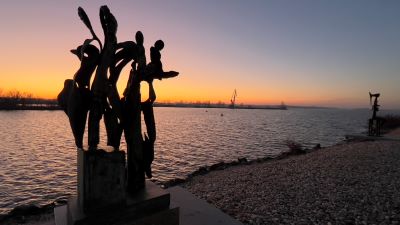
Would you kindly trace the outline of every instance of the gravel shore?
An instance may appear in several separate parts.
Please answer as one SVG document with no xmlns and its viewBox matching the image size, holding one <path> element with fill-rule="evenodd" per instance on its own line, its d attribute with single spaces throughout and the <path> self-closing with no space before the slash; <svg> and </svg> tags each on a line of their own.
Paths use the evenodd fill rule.
<svg viewBox="0 0 400 225">
<path fill-rule="evenodd" d="M 400 220 L 400 141 L 371 141 L 337 145 L 302 155 L 292 156 L 282 159 L 231 167 L 224 170 L 213 171 L 206 175 L 197 176 L 181 185 L 195 195 L 207 201 L 246 224 L 399 224 Z"/>
</svg>

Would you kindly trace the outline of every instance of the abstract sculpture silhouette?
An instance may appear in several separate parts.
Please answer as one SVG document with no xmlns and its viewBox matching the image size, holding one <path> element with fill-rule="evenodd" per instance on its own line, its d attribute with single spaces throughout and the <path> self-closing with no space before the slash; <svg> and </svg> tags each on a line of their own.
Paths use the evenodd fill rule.
<svg viewBox="0 0 400 225">
<path fill-rule="evenodd" d="M 100 20 L 104 34 L 104 46 L 97 36 L 85 11 L 80 6 L 77 13 L 91 33 L 92 38 L 85 40 L 83 44 L 70 51 L 79 58 L 81 64 L 73 79 L 67 79 L 62 90 L 58 96 L 58 102 L 68 117 L 77 148 L 83 148 L 83 139 L 87 117 L 89 113 L 88 124 L 88 139 L 89 151 L 95 151 L 100 141 L 99 135 L 101 118 L 104 118 L 107 136 L 107 145 L 112 146 L 115 152 L 119 150 L 121 136 L 124 131 L 127 146 L 127 165 L 128 191 L 134 191 L 144 186 L 145 173 L 150 179 L 152 177 L 151 166 L 154 156 L 154 143 L 156 139 L 156 129 L 154 117 L 153 106 L 156 96 L 152 81 L 156 79 L 170 78 L 179 75 L 176 71 L 163 72 L 160 52 L 164 47 L 163 40 L 158 40 L 150 50 L 151 62 L 146 65 L 146 60 L 143 34 L 139 30 L 134 37 L 136 42 L 130 41 L 118 43 L 116 34 L 118 25 L 117 21 L 107 6 L 101 6 L 100 11 Z M 123 68 L 132 61 L 128 82 L 121 99 L 117 89 L 117 82 Z M 149 99 L 141 103 L 140 82 L 149 82 Z M 141 116 L 143 112 L 147 135 L 142 136 Z M 92 85 L 90 86 L 91 77 L 96 69 Z M 92 44 L 92 40 L 98 42 L 99 48 Z"/>
<path fill-rule="evenodd" d="M 369 119 L 369 128 L 368 135 L 371 136 L 380 136 L 380 128 L 384 121 L 383 118 L 377 116 L 377 111 L 379 111 L 378 98 L 379 96 L 380 98 L 380 93 L 372 94 L 369 91 L 370 103 L 372 106 L 372 109 L 373 112 L 372 117 L 373 118 Z M 376 98 L 374 100 L 374 104 L 372 105 L 372 100 L 372 98 Z"/>
<path fill-rule="evenodd" d="M 96 68 L 99 56 L 100 56 L 99 49 L 93 45 L 88 44 L 84 49 L 82 45 L 71 51 L 73 54 L 77 55 L 81 62 L 81 65 L 79 69 L 76 73 L 73 80 L 69 79 L 65 80 L 63 91 L 59 94 L 58 99 L 59 103 L 68 116 L 75 140 L 75 142 L 78 148 L 82 148 L 86 120 L 91 100 L 91 94 L 89 86 L 91 76 Z"/>
</svg>

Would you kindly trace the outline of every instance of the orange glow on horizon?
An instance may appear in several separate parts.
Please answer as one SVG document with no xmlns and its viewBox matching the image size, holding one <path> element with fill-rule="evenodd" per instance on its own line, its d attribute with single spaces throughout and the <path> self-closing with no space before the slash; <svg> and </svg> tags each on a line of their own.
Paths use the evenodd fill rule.
<svg viewBox="0 0 400 225">
<path fill-rule="evenodd" d="M 154 84 L 157 97 L 157 102 L 205 102 L 216 103 L 221 102 L 226 104 L 230 104 L 230 99 L 234 89 L 236 88 L 238 92 L 236 103 L 239 104 L 272 105 L 278 105 L 283 102 L 288 105 L 326 105 L 326 103 L 333 105 L 340 105 L 341 101 L 348 105 L 358 101 L 344 100 L 331 100 L 330 93 L 324 89 L 318 89 L 307 91 L 303 88 L 286 84 L 282 85 L 269 86 L 261 84 L 257 87 L 250 85 L 243 84 L 241 86 L 232 82 L 214 82 L 214 83 L 202 80 L 202 74 L 191 69 L 186 71 L 184 67 L 179 76 L 175 78 L 160 81 L 155 79 Z M 72 79 L 73 75 L 79 66 L 79 62 L 72 56 L 68 56 L 70 62 L 68 66 L 62 65 L 56 68 L 54 66 L 48 70 L 46 74 L 41 74 L 39 70 L 25 69 L 17 71 L 8 71 L 9 76 L 5 79 L 0 77 L 0 89 L 3 94 L 11 90 L 29 93 L 38 98 L 55 99 L 62 88 L 65 79 Z M 126 85 L 127 79 L 129 72 L 129 68 L 125 68 L 122 72 L 118 85 L 118 89 L 121 96 Z M 142 101 L 146 98 L 148 89 L 146 84 L 142 84 Z"/>
</svg>

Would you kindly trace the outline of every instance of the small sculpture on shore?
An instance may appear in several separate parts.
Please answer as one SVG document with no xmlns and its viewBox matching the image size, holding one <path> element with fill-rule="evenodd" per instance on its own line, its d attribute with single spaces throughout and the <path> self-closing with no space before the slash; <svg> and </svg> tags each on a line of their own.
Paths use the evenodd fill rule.
<svg viewBox="0 0 400 225">
<path fill-rule="evenodd" d="M 368 135 L 371 136 L 380 136 L 381 131 L 380 130 L 382 125 L 384 121 L 383 118 L 377 116 L 377 113 L 379 110 L 378 98 L 380 97 L 380 93 L 372 94 L 369 91 L 370 101 L 370 106 L 371 104 L 373 113 L 371 119 L 369 119 L 368 131 Z M 372 98 L 374 98 L 374 101 L 373 106 L 372 104 Z"/>
<path fill-rule="evenodd" d="M 85 11 L 79 6 L 78 15 L 90 31 L 92 38 L 85 40 L 83 44 L 70 51 L 79 58 L 81 64 L 73 79 L 67 79 L 62 90 L 58 96 L 58 102 L 68 117 L 78 150 L 83 149 L 83 138 L 88 114 L 88 139 L 89 151 L 96 151 L 99 143 L 100 121 L 104 119 L 107 136 L 107 145 L 112 146 L 115 152 L 119 150 L 121 136 L 123 131 L 127 145 L 127 176 L 128 190 L 133 191 L 144 186 L 145 173 L 150 179 L 152 177 L 151 164 L 154 158 L 154 143 L 156 139 L 156 131 L 153 107 L 156 96 L 153 84 L 155 78 L 159 79 L 175 77 L 180 73 L 174 71 L 164 72 L 162 66 L 160 51 L 164 48 L 163 40 L 158 40 L 150 50 L 151 62 L 146 65 L 146 60 L 143 35 L 141 31 L 136 31 L 135 41 L 117 42 L 117 21 L 107 6 L 101 6 L 100 11 L 100 20 L 104 35 L 104 46 L 97 36 Z M 117 89 L 117 82 L 123 68 L 132 61 L 128 82 L 121 99 Z M 141 103 L 140 82 L 149 82 L 149 99 Z M 147 135 L 142 136 L 141 116 L 143 112 Z M 91 75 L 96 72 L 91 87 L 90 85 Z M 92 44 L 92 40 L 98 42 L 99 48 Z"/>
</svg>

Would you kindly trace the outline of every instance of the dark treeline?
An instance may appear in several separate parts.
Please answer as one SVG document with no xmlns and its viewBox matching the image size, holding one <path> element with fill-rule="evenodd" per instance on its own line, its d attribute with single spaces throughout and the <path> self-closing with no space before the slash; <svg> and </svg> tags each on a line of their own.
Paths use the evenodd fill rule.
<svg viewBox="0 0 400 225">
<path fill-rule="evenodd" d="M 33 95 L 29 93 L 14 90 L 8 92 L 4 94 L 0 91 L 0 110 L 56 110 L 60 109 L 58 105 L 56 100 L 52 99 L 42 99 L 33 97 Z"/>
<path fill-rule="evenodd" d="M 177 102 L 173 103 L 169 102 L 155 102 L 154 105 L 156 107 L 178 107 L 199 108 L 225 108 L 246 109 L 274 109 L 285 110 L 288 108 L 287 107 L 283 102 L 279 105 L 246 105 L 242 103 L 240 104 L 234 105 L 234 107 L 233 108 L 231 104 L 227 104 L 225 103 L 220 101 L 216 103 L 212 103 L 209 101 L 199 102 L 201 101 L 195 102 L 184 102 L 180 101 L 182 102 Z"/>
<path fill-rule="evenodd" d="M 212 103 L 210 101 L 206 101 L 202 102 L 201 101 L 193 102 L 186 102 L 182 101 L 176 102 L 171 102 L 168 101 L 164 102 L 155 102 L 154 105 L 156 107 L 181 107 L 200 108 L 227 108 L 228 106 L 228 105 L 222 102 Z"/>
<path fill-rule="evenodd" d="M 58 104 L 56 99 L 46 99 L 36 98 L 31 94 L 26 92 L 22 92 L 15 90 L 10 91 L 4 94 L 0 88 L 0 110 L 59 110 L 61 109 Z M 155 102 L 154 105 L 156 107 L 178 107 L 201 108 L 230 108 L 230 105 L 220 101 L 213 103 L 209 101 L 185 102 L 182 101 L 178 102 L 168 102 Z M 235 105 L 235 108 L 242 109 L 287 109 L 286 105 L 283 103 L 280 105 L 247 105 L 241 104 Z"/>
</svg>

